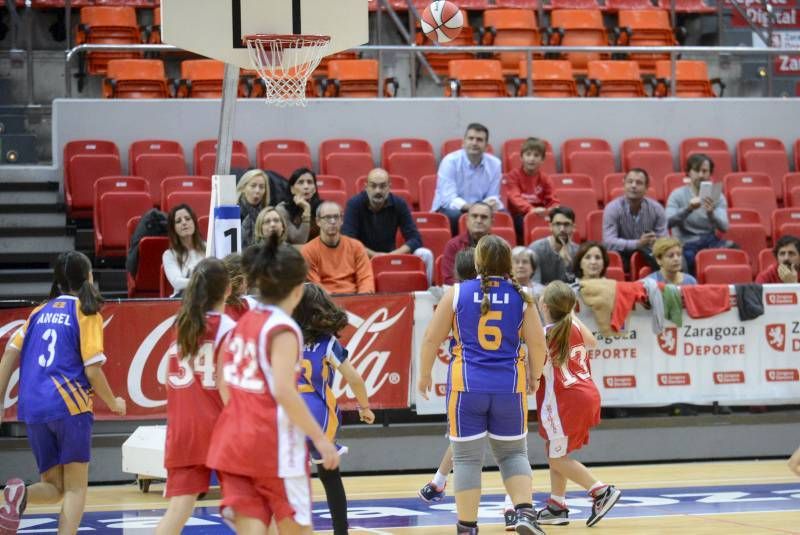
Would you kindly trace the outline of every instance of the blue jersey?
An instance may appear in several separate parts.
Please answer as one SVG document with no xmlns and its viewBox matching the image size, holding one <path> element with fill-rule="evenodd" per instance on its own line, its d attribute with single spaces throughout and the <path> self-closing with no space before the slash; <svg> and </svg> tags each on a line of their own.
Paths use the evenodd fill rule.
<svg viewBox="0 0 800 535">
<path fill-rule="evenodd" d="M 489 280 L 490 311 L 481 316 L 481 304 L 483 296 L 480 279 L 475 279 L 456 284 L 453 304 L 454 310 L 452 357 L 449 367 L 449 389 L 454 392 L 517 393 L 526 392 L 525 351 L 521 335 L 521 330 L 526 303 L 511 283 L 501 278 L 493 277 Z"/>
<path fill-rule="evenodd" d="M 59 419 L 72 415 L 92 412 L 92 391 L 84 370 L 86 366 L 105 362 L 106 358 L 103 351 L 103 320 L 100 314 L 84 315 L 80 310 L 80 303 L 76 296 L 63 295 L 34 309 L 26 322 L 13 336 L 10 345 L 21 352 L 20 365 L 18 417 L 28 423 L 42 423 Z"/>
<path fill-rule="evenodd" d="M 339 426 L 339 410 L 332 388 L 334 372 L 347 357 L 347 351 L 333 335 L 327 334 L 303 345 L 303 360 L 300 361 L 301 371 L 297 381 L 299 391 L 311 412 L 328 438 L 332 440 Z"/>
</svg>

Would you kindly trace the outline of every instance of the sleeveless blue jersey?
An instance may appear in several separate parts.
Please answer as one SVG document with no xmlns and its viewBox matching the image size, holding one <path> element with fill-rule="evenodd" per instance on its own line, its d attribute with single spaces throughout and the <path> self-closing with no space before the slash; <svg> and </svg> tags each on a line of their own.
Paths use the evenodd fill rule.
<svg viewBox="0 0 800 535">
<path fill-rule="evenodd" d="M 491 393 L 517 393 L 526 391 L 525 352 L 521 337 L 521 329 L 526 303 L 511 283 L 501 278 L 492 277 L 489 281 L 490 311 L 481 316 L 481 303 L 483 296 L 480 279 L 469 280 L 455 285 L 453 334 L 452 357 L 449 367 L 449 386 L 451 391 L 461 391 Z"/>
<path fill-rule="evenodd" d="M 336 398 L 332 390 L 332 384 L 335 371 L 343 361 L 347 359 L 348 353 L 341 345 L 334 335 L 323 335 L 304 345 L 301 366 L 301 372 L 298 378 L 298 389 L 312 413 L 330 439 L 335 437 L 340 417 Z"/>
<path fill-rule="evenodd" d="M 84 315 L 80 310 L 80 302 L 76 297 L 64 295 L 50 301 L 34 310 L 24 325 L 15 334 L 10 344 L 21 351 L 20 366 L 18 418 L 28 423 L 42 423 L 92 411 L 92 391 L 84 370 L 85 366 L 105 362 L 106 358 L 103 352 L 103 320 L 100 314 Z"/>
</svg>

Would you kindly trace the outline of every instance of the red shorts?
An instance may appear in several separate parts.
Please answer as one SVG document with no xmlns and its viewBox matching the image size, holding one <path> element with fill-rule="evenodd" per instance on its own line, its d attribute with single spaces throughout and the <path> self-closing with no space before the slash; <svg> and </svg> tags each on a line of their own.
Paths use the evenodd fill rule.
<svg viewBox="0 0 800 535">
<path fill-rule="evenodd" d="M 581 448 L 585 445 L 589 445 L 589 427 L 582 432 L 570 435 L 566 437 L 545 441 L 546 456 L 553 458 L 563 457 L 568 454 Z"/>
<path fill-rule="evenodd" d="M 190 495 L 196 495 L 208 491 L 211 474 L 211 469 L 203 465 L 190 466 L 167 469 L 167 482 L 164 489 L 164 497 L 170 498 L 175 496 Z"/>
<path fill-rule="evenodd" d="M 305 475 L 291 478 L 266 478 L 254 479 L 250 477 L 218 471 L 223 497 L 220 508 L 224 517 L 231 521 L 236 514 L 261 520 L 268 527 L 273 517 L 279 522 L 286 518 L 290 518 L 299 525 L 312 526 L 311 505 L 311 491 L 309 478 Z"/>
</svg>

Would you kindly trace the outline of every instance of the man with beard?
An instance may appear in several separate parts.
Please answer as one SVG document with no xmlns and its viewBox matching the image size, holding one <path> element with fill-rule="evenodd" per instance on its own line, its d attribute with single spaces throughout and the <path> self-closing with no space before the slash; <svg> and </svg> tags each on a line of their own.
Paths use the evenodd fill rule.
<svg viewBox="0 0 800 535">
<path fill-rule="evenodd" d="M 756 277 L 755 282 L 761 284 L 798 283 L 798 271 L 800 271 L 800 239 L 791 235 L 784 235 L 777 240 L 773 250 L 777 263 L 770 266 L 759 273 Z"/>
<path fill-rule="evenodd" d="M 493 210 L 488 204 L 479 201 L 472 204 L 467 212 L 466 231 L 458 235 L 447 242 L 444 251 L 441 266 L 444 284 L 451 285 L 457 282 L 455 277 L 454 270 L 455 258 L 458 252 L 464 249 L 475 246 L 480 238 L 491 233 L 493 218 Z"/>
<path fill-rule="evenodd" d="M 436 189 L 432 207 L 422 207 L 422 209 L 443 213 L 450 219 L 452 235 L 457 235 L 460 215 L 468 211 L 473 203 L 481 201 L 490 206 L 493 211 L 503 210 L 503 204 L 500 198 L 501 162 L 497 157 L 487 153 L 489 133 L 488 128 L 478 123 L 473 123 L 467 126 L 462 148 L 443 157 L 438 170 Z"/>
<path fill-rule="evenodd" d="M 391 181 L 388 173 L 384 169 L 376 168 L 369 172 L 364 190 L 350 199 L 346 205 L 342 234 L 359 240 L 365 247 L 368 258 L 388 254 L 413 254 L 421 258 L 425 264 L 429 284 L 432 280 L 434 259 L 432 251 L 422 246 L 422 240 L 407 204 L 403 199 L 391 193 Z M 405 242 L 397 248 L 396 244 L 396 236 L 399 228 Z"/>
<path fill-rule="evenodd" d="M 560 206 L 553 209 L 550 213 L 551 236 L 535 241 L 528 247 L 533 251 L 537 268 L 533 278 L 534 281 L 545 285 L 554 280 L 559 280 L 570 283 L 574 278 L 571 268 L 575 254 L 578 249 L 578 244 L 571 240 L 574 232 L 575 216 L 574 212 L 570 207 Z"/>
</svg>

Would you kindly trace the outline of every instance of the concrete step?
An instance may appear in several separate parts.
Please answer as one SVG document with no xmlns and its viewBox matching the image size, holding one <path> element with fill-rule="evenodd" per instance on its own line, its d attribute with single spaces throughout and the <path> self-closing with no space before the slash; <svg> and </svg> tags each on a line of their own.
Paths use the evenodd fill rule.
<svg viewBox="0 0 800 535">
<path fill-rule="evenodd" d="M 50 265 L 57 255 L 62 252 L 74 249 L 74 236 L 64 235 L 32 237 L 28 236 L 7 236 L 0 240 L 0 267 L 9 267 L 20 264 L 31 267 L 37 264 Z"/>
<path fill-rule="evenodd" d="M 44 191 L 52 191 L 59 192 L 60 183 L 55 181 L 32 180 L 26 176 L 15 176 L 14 171 L 19 171 L 19 167 L 12 168 L 0 166 L 0 192 Z"/>
<path fill-rule="evenodd" d="M 0 229 L 22 229 L 29 228 L 58 227 L 62 229 L 66 228 L 66 215 L 63 213 L 16 213 L 12 214 L 0 214 Z"/>
<path fill-rule="evenodd" d="M 58 191 L 53 191 L 49 190 L 43 191 L 24 191 L 16 190 L 3 192 L 1 198 L 0 205 L 17 205 L 21 204 L 30 205 L 39 205 L 43 204 L 50 205 L 55 205 L 61 202 Z"/>
</svg>

